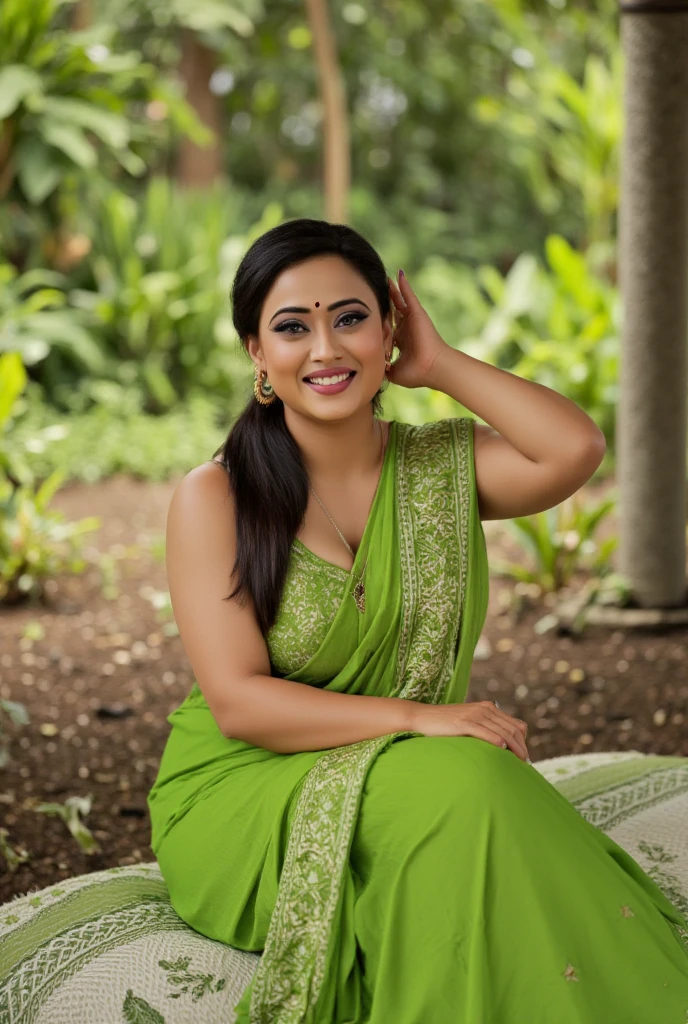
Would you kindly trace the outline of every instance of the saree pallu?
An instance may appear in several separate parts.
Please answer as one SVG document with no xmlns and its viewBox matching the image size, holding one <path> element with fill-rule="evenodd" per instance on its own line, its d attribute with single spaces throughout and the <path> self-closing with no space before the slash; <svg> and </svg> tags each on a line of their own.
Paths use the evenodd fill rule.
<svg viewBox="0 0 688 1024">
<path fill-rule="evenodd" d="M 236 1009 L 239 1024 L 558 1024 L 685 1024 L 688 1011 L 688 920 L 628 853 L 586 820 L 551 783 L 511 751 L 473 737 L 430 737 L 408 730 L 325 750 L 280 754 L 222 735 L 196 682 L 187 698 L 168 718 L 172 727 L 149 799 L 153 848 L 177 914 L 201 934 L 263 956 Z M 296 557 L 294 575 L 267 646 L 280 662 L 273 674 L 337 692 L 399 697 L 429 703 L 460 703 L 466 698 L 473 655 L 488 609 L 488 564 L 478 507 L 473 454 L 473 418 L 461 417 L 418 426 L 392 421 L 380 480 L 350 575 L 340 569 L 341 597 L 312 650 L 304 633 L 304 612 L 322 610 L 323 598 L 315 585 L 317 556 Z M 365 613 L 359 613 L 351 593 L 367 554 Z"/>
</svg>

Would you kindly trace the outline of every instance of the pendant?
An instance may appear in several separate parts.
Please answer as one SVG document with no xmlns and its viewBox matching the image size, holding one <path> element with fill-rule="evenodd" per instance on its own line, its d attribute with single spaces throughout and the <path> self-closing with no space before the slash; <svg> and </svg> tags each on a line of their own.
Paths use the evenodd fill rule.
<svg viewBox="0 0 688 1024">
<path fill-rule="evenodd" d="M 358 609 L 362 614 L 365 610 L 365 588 L 362 580 L 359 580 L 352 593 Z"/>
</svg>

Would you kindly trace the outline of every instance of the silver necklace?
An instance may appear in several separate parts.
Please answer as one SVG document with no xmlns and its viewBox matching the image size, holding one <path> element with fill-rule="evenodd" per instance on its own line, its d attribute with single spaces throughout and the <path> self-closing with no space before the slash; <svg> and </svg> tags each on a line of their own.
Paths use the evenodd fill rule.
<svg viewBox="0 0 688 1024">
<path fill-rule="evenodd" d="M 359 578 L 352 592 L 351 592 L 359 612 L 363 613 L 365 610 L 365 588 L 363 580 L 368 560 L 368 554 L 366 554 L 366 560 Z M 310 488 L 321 506 L 334 526 L 343 542 L 355 560 L 355 554 L 322 502 L 315 491 L 311 483 Z M 386 446 L 382 425 L 377 421 L 380 425 L 382 448 L 381 461 L 384 461 L 384 457 Z"/>
</svg>

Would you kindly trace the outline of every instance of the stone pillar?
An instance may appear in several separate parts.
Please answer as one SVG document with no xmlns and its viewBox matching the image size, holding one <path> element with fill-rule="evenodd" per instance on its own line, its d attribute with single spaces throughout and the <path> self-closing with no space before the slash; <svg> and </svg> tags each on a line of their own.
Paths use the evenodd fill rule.
<svg viewBox="0 0 688 1024">
<path fill-rule="evenodd" d="M 646 608 L 667 608 L 688 605 L 686 582 L 686 472 L 688 305 L 688 0 L 623 0 L 621 7 L 621 36 L 625 57 L 624 119 L 619 226 L 619 272 L 623 311 L 619 407 L 617 413 L 617 449 L 620 508 L 619 570 L 629 578 L 637 604 Z"/>
</svg>

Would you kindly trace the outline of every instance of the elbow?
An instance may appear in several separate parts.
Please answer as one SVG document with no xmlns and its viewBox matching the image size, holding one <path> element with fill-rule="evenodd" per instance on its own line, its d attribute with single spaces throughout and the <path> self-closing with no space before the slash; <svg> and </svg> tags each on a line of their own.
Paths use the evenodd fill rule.
<svg viewBox="0 0 688 1024">
<path fill-rule="evenodd" d="M 582 436 L 575 438 L 571 437 L 566 461 L 571 471 L 587 480 L 598 468 L 602 461 L 607 447 L 604 433 L 593 422 L 591 428 L 585 431 Z"/>
<path fill-rule="evenodd" d="M 605 435 L 601 429 L 595 427 L 584 444 L 581 458 L 585 465 L 591 475 L 598 469 L 604 457 L 607 446 Z"/>
<path fill-rule="evenodd" d="M 217 723 L 223 736 L 228 739 L 232 739 L 245 742 L 247 738 L 244 733 L 244 726 L 242 720 L 242 716 L 233 710 L 220 717 Z"/>
</svg>

